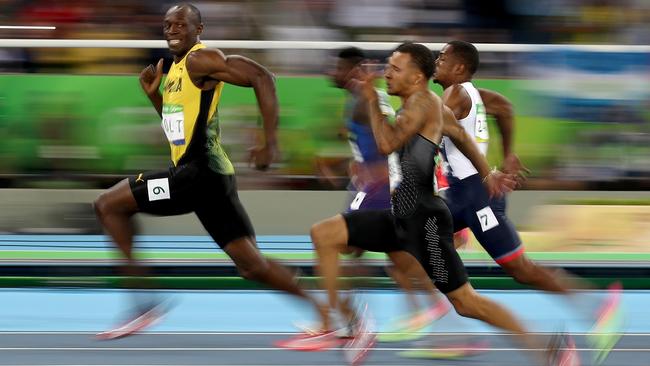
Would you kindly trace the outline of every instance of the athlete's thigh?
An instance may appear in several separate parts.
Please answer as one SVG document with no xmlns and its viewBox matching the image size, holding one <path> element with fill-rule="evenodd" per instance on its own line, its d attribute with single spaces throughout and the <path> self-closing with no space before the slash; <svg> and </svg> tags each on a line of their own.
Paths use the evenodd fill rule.
<svg viewBox="0 0 650 366">
<path fill-rule="evenodd" d="M 442 192 L 440 196 L 442 197 L 450 212 L 453 219 L 454 232 L 460 231 L 468 226 L 466 222 L 464 214 L 468 205 L 468 197 L 467 192 L 462 181 L 456 179 L 453 185 Z"/>
<path fill-rule="evenodd" d="M 483 189 L 484 193 L 477 195 L 470 210 L 467 212 L 466 219 L 474 235 L 477 240 L 497 263 L 502 263 L 512 259 L 523 253 L 523 249 L 521 240 L 512 223 L 506 215 L 506 204 L 505 197 L 495 198 L 490 199 L 486 191 Z"/>
<path fill-rule="evenodd" d="M 402 250 L 402 246 L 398 243 L 394 216 L 388 208 L 384 210 L 358 210 L 347 212 L 342 215 L 346 223 L 348 231 L 348 246 L 354 247 L 373 252 L 379 252 L 386 253 L 391 251 Z"/>
<path fill-rule="evenodd" d="M 184 165 L 166 170 L 143 173 L 133 176 L 129 178 L 129 185 L 136 201 L 140 212 L 163 216 L 183 214 L 193 211 L 196 194 L 199 187 L 198 168 L 192 165 Z"/>
<path fill-rule="evenodd" d="M 235 175 L 223 175 L 212 172 L 207 172 L 203 180 L 204 183 L 200 200 L 195 209 L 195 213 L 206 230 L 216 243 L 222 248 L 233 241 L 245 237 L 255 238 L 254 230 L 248 215 L 243 206 L 238 196 L 235 179 Z"/>
<path fill-rule="evenodd" d="M 426 209 L 419 209 L 416 215 L 410 218 L 398 219 L 398 226 L 402 226 L 400 241 L 405 243 L 407 251 L 416 257 L 430 278 L 434 281 L 437 288 L 443 293 L 447 293 L 456 289 L 467 283 L 468 279 L 466 271 L 458 253 L 455 249 L 453 241 L 453 228 L 451 214 L 441 198 L 436 198 L 428 205 Z"/>
</svg>

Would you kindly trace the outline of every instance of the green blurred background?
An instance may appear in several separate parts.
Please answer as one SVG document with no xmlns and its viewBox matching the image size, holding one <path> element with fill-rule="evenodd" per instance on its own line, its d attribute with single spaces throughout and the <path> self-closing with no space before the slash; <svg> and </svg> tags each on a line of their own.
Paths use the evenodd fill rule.
<svg viewBox="0 0 650 366">
<path fill-rule="evenodd" d="M 157 116 L 139 87 L 136 76 L 51 75 L 38 74 L 34 75 L 0 75 L 0 132 L 4 141 L 0 146 L 0 173 L 6 175 L 36 173 L 76 173 L 124 175 L 145 170 L 164 168 L 168 163 L 168 150 Z M 344 92 L 332 87 L 326 77 L 297 77 L 278 77 L 277 88 L 281 110 L 280 138 L 282 153 L 282 163 L 279 173 L 315 176 L 314 156 L 349 156 L 347 143 L 337 135 L 343 124 Z M 575 158 L 580 156 L 566 156 L 567 146 L 575 143 L 578 134 L 591 130 L 615 129 L 620 133 L 622 127 L 599 123 L 578 122 L 557 118 L 536 116 L 530 112 L 530 95 L 525 88 L 527 80 L 477 80 L 475 85 L 497 91 L 507 96 L 517 108 L 515 149 L 536 177 L 544 177 L 556 164 L 560 157 Z M 254 144 L 260 124 L 253 90 L 227 85 L 219 107 L 224 136 L 223 140 L 229 154 L 237 165 L 244 166 L 246 149 Z M 494 165 L 499 163 L 501 149 L 496 126 L 492 122 L 489 159 Z M 624 156 L 620 150 L 611 155 L 603 145 L 597 153 L 613 158 Z M 639 147 L 646 156 L 650 147 Z M 639 125 L 630 125 L 627 129 L 636 130 Z M 439 86 L 432 86 L 433 90 L 440 92 Z M 610 149 L 622 149 L 621 145 Z"/>
</svg>

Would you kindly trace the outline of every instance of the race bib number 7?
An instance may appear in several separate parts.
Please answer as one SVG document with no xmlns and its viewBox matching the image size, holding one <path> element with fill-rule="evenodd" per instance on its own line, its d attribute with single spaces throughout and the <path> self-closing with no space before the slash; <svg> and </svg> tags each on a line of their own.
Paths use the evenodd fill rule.
<svg viewBox="0 0 650 366">
<path fill-rule="evenodd" d="M 184 115 L 182 106 L 178 105 L 163 105 L 162 122 L 162 127 L 170 143 L 174 145 L 185 145 L 184 126 Z"/>
<path fill-rule="evenodd" d="M 490 206 L 487 206 L 482 209 L 477 211 L 476 214 L 481 226 L 483 232 L 487 231 L 499 225 L 498 221 Z"/>
</svg>

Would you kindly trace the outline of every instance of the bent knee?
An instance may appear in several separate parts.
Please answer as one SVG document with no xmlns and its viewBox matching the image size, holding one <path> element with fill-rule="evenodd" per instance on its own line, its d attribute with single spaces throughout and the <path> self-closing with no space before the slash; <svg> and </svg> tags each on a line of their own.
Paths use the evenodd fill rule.
<svg viewBox="0 0 650 366">
<path fill-rule="evenodd" d="M 318 246 L 326 240 L 327 235 L 325 226 L 323 222 L 322 221 L 312 225 L 310 229 L 310 236 L 313 244 L 316 248 Z"/>
<path fill-rule="evenodd" d="M 313 225 L 310 230 L 310 234 L 314 247 L 318 250 L 329 248 L 334 248 L 340 252 L 344 252 L 347 246 L 347 229 L 342 216 L 338 215 L 319 222 Z"/>
<path fill-rule="evenodd" d="M 473 311 L 471 304 L 467 300 L 459 298 L 453 298 L 449 300 L 453 306 L 455 310 L 460 316 L 472 318 L 476 317 L 475 311 Z"/>
<path fill-rule="evenodd" d="M 97 216 L 102 217 L 113 213 L 130 214 L 137 212 L 138 208 L 137 204 L 129 186 L 127 180 L 123 180 L 110 189 L 103 192 L 93 201 L 93 207 Z"/>
<path fill-rule="evenodd" d="M 108 213 L 110 212 L 111 208 L 110 200 L 107 193 L 105 192 L 101 194 L 93 201 L 93 208 L 95 212 L 96 215 L 100 217 L 104 216 Z"/>
<path fill-rule="evenodd" d="M 471 287 L 462 287 L 459 289 L 452 292 L 446 295 L 458 314 L 464 317 L 482 319 L 490 309 L 487 309 L 484 299 Z"/>
</svg>

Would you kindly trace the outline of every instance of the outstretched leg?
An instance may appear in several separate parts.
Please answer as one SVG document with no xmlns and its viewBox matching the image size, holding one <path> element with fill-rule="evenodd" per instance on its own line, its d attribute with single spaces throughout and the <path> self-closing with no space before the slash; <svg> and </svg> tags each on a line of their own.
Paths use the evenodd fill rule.
<svg viewBox="0 0 650 366">
<path fill-rule="evenodd" d="M 395 267 L 395 273 L 391 274 L 391 278 L 392 276 L 400 286 L 405 286 L 404 289 L 409 292 L 407 288 L 414 290 L 423 290 L 430 298 L 431 304 L 436 304 L 440 299 L 439 293 L 430 278 L 415 257 L 405 251 L 395 251 L 387 253 L 387 254 Z M 409 297 L 415 297 L 412 293 Z M 417 302 L 413 302 L 413 304 L 417 304 Z M 419 310 L 417 308 L 413 310 Z"/>
<path fill-rule="evenodd" d="M 256 246 L 253 238 L 247 237 L 243 237 L 232 241 L 224 247 L 224 251 L 230 256 L 237 268 L 240 274 L 243 278 L 261 283 L 275 289 L 306 299 L 311 299 L 303 289 L 298 286 L 297 281 L 293 274 L 285 267 L 278 264 L 278 263 L 263 256 Z"/>
<path fill-rule="evenodd" d="M 526 348 L 541 349 L 546 349 L 546 345 L 541 340 L 529 333 L 521 322 L 506 308 L 488 298 L 477 293 L 468 282 L 459 288 L 448 293 L 446 295 L 459 315 L 470 318 L 480 320 L 502 330 L 519 335 L 514 339 Z M 555 350 L 548 349 L 544 357 L 538 358 L 543 364 L 547 364 L 548 360 L 552 357 Z"/>
<path fill-rule="evenodd" d="M 138 264 L 133 254 L 133 244 L 134 228 L 131 218 L 138 210 L 138 206 L 129 185 L 128 180 L 123 180 L 99 196 L 94 202 L 94 206 L 97 217 L 108 234 L 113 240 L 126 259 L 126 263 L 121 271 L 127 276 L 123 284 L 125 288 L 134 290 L 151 289 L 151 284 L 145 278 L 149 272 L 142 266 Z M 158 302 L 150 298 L 148 293 L 146 299 L 142 299 L 136 291 L 133 295 L 136 311 L 131 319 L 116 328 L 97 334 L 99 339 L 113 339 L 123 337 L 139 331 L 157 322 L 163 314 L 163 310 L 158 309 Z"/>
<path fill-rule="evenodd" d="M 510 261 L 500 264 L 506 273 L 518 282 L 535 288 L 540 290 L 562 294 L 570 294 L 573 289 L 583 288 L 587 288 L 586 284 L 571 278 L 563 271 L 559 269 L 553 270 L 547 268 L 539 265 L 532 261 L 524 254 Z"/>
</svg>

